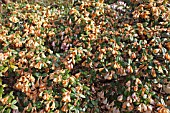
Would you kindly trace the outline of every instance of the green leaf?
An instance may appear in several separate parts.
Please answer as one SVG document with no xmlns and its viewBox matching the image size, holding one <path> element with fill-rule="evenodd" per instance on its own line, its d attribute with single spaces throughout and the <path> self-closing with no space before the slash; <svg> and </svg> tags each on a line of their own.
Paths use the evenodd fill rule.
<svg viewBox="0 0 170 113">
<path fill-rule="evenodd" d="M 165 48 L 164 48 L 162 48 L 162 52 L 164 56 L 167 51 Z"/>
<path fill-rule="evenodd" d="M 59 59 L 60 58 L 60 54 L 58 53 L 56 53 L 56 55 Z"/>
<path fill-rule="evenodd" d="M 40 75 L 40 73 L 34 73 L 33 75 L 37 77 L 41 76 Z"/>
<path fill-rule="evenodd" d="M 3 76 L 1 71 L 0 73 L 0 77 L 2 77 Z"/>
<path fill-rule="evenodd" d="M 12 103 L 12 104 L 16 104 L 17 102 L 17 100 L 13 100 Z"/>
<path fill-rule="evenodd" d="M 12 103 L 11 102 L 13 98 L 11 95 L 8 99 L 8 103 Z"/>
<path fill-rule="evenodd" d="M 4 108 L 4 106 L 0 106 L 0 110 L 1 112 Z"/>
<path fill-rule="evenodd" d="M 2 66 L 0 66 L 0 71 L 3 70 L 4 67 Z"/>
<path fill-rule="evenodd" d="M 83 94 L 79 94 L 80 97 L 82 98 L 86 98 Z"/>
<path fill-rule="evenodd" d="M 90 90 L 90 88 L 86 86 L 83 86 L 83 89 L 86 90 Z"/>
<path fill-rule="evenodd" d="M 71 90 L 73 93 L 76 93 L 76 89 L 72 87 Z"/>
<path fill-rule="evenodd" d="M 15 70 L 16 69 L 18 69 L 18 67 L 14 65 L 10 65 L 11 68 Z"/>
<path fill-rule="evenodd" d="M 4 90 L 2 86 L 0 88 L 0 98 L 1 100 L 2 96 Z"/>
<path fill-rule="evenodd" d="M 148 66 L 148 69 L 152 69 L 152 66 Z"/>
<path fill-rule="evenodd" d="M 130 59 L 128 59 L 128 64 L 129 66 L 132 62 L 132 60 Z"/>
<path fill-rule="evenodd" d="M 10 94 L 10 96 L 13 96 L 13 91 L 11 91 Z"/>
<path fill-rule="evenodd" d="M 8 108 L 5 113 L 11 113 L 11 109 L 9 108 Z"/>
<path fill-rule="evenodd" d="M 0 77 L 0 85 L 2 85 L 2 79 Z"/>
<path fill-rule="evenodd" d="M 97 106 L 98 102 L 93 100 L 90 102 L 95 106 Z"/>
<path fill-rule="evenodd" d="M 67 89 L 63 88 L 61 90 L 63 93 L 67 91 Z"/>
<path fill-rule="evenodd" d="M 100 109 L 99 108 L 95 108 L 95 111 L 98 113 L 100 112 Z"/>
<path fill-rule="evenodd" d="M 11 107 L 13 109 L 18 109 L 18 107 L 17 106 L 12 104 Z"/>
</svg>

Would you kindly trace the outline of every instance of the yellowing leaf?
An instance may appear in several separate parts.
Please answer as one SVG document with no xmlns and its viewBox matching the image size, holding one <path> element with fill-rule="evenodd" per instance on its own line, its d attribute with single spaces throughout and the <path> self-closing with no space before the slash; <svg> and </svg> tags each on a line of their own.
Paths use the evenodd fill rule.
<svg viewBox="0 0 170 113">
<path fill-rule="evenodd" d="M 18 69 L 18 67 L 14 65 L 10 65 L 11 68 L 14 69 Z"/>
<path fill-rule="evenodd" d="M 1 71 L 5 73 L 8 69 L 8 67 L 5 68 Z"/>
</svg>

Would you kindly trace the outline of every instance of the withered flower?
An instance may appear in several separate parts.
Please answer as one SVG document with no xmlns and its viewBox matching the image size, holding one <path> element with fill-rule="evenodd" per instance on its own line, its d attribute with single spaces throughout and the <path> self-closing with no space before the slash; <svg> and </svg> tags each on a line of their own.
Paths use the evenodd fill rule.
<svg viewBox="0 0 170 113">
<path fill-rule="evenodd" d="M 126 70 L 128 73 L 133 73 L 133 69 L 132 66 L 129 65 Z"/>
<path fill-rule="evenodd" d="M 138 85 L 136 86 L 134 86 L 133 89 L 134 91 L 138 91 Z"/>
<path fill-rule="evenodd" d="M 69 83 L 69 82 L 68 78 L 67 80 L 62 80 L 63 87 L 67 87 Z"/>
<path fill-rule="evenodd" d="M 9 18 L 10 21 L 15 23 L 19 22 L 19 19 L 17 17 L 13 16 Z"/>
<path fill-rule="evenodd" d="M 0 53 L 0 61 L 3 61 L 4 59 L 4 54 L 2 53 Z"/>
<path fill-rule="evenodd" d="M 45 111 L 48 112 L 50 111 L 50 103 L 48 102 L 45 107 Z"/>
<path fill-rule="evenodd" d="M 61 109 L 63 112 L 67 112 L 68 111 L 68 107 L 67 104 L 64 104 Z"/>
<path fill-rule="evenodd" d="M 156 20 L 159 16 L 160 14 L 160 11 L 158 7 L 152 7 L 152 12 Z"/>
<path fill-rule="evenodd" d="M 170 84 L 168 83 L 167 85 L 163 85 L 163 89 L 165 93 L 170 94 Z"/>
<path fill-rule="evenodd" d="M 42 62 L 38 62 L 34 67 L 38 69 L 41 69 L 42 67 Z"/>
<path fill-rule="evenodd" d="M 80 77 L 81 73 L 81 72 L 75 74 L 76 79 L 78 79 Z"/>
<path fill-rule="evenodd" d="M 50 95 L 47 93 L 45 93 L 42 98 L 45 100 L 49 100 L 50 99 Z"/>
<path fill-rule="evenodd" d="M 72 92 L 68 91 L 67 91 L 62 94 L 63 98 L 62 96 L 62 101 L 67 103 L 72 101 L 71 100 L 70 93 Z"/>
<path fill-rule="evenodd" d="M 167 49 L 170 50 L 170 42 L 167 42 L 166 45 Z"/>
<path fill-rule="evenodd" d="M 156 74 L 156 72 L 154 68 L 153 67 L 151 70 L 151 75 L 154 77 L 158 76 Z"/>
<path fill-rule="evenodd" d="M 165 59 L 169 60 L 170 62 L 170 56 L 167 52 L 165 55 Z"/>
<path fill-rule="evenodd" d="M 103 77 L 107 80 L 111 80 L 113 76 L 111 76 L 113 75 L 108 73 Z"/>
<path fill-rule="evenodd" d="M 162 106 L 161 108 L 160 106 L 160 110 L 159 108 L 158 113 L 169 113 L 170 112 L 169 109 Z"/>
<path fill-rule="evenodd" d="M 158 7 L 163 11 L 166 11 L 165 7 L 163 6 L 165 5 L 162 5 Z"/>
<path fill-rule="evenodd" d="M 9 96 L 7 96 L 1 99 L 0 100 L 1 101 L 3 105 L 7 104 L 7 102 L 9 98 Z"/>
<path fill-rule="evenodd" d="M 103 53 L 100 53 L 98 57 L 98 61 L 99 60 L 103 59 Z"/>
<path fill-rule="evenodd" d="M 122 102 L 123 98 L 123 95 L 119 95 L 117 99 L 119 102 Z"/>
</svg>

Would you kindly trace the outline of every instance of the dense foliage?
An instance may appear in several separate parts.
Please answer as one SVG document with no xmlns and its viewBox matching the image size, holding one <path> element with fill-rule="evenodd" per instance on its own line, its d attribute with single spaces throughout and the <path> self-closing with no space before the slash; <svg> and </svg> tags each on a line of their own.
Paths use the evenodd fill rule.
<svg viewBox="0 0 170 113">
<path fill-rule="evenodd" d="M 0 110 L 2 113 L 21 112 L 28 112 L 33 113 L 38 112 L 42 113 L 49 112 L 53 112 L 57 113 L 62 112 L 111 112 L 115 113 L 130 112 L 148 112 L 169 113 L 170 99 L 170 10 L 170 4 L 165 0 L 160 0 L 156 1 L 152 0 L 148 2 L 144 1 L 139 3 L 137 0 L 132 0 L 127 3 L 121 1 L 110 4 L 103 3 L 103 1 L 99 0 L 99 2 L 87 2 L 83 1 L 72 4 L 68 7 L 63 7 L 58 5 L 45 6 L 39 3 L 34 4 L 22 3 L 11 3 L 3 6 L 3 10 L 0 15 L 1 19 L 0 24 Z"/>
</svg>

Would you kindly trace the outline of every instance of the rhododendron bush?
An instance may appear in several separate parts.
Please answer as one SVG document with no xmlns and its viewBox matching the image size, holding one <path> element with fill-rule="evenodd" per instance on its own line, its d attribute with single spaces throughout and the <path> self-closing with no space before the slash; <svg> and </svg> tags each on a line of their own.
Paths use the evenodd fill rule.
<svg viewBox="0 0 170 113">
<path fill-rule="evenodd" d="M 111 112 L 116 113 L 133 112 L 148 112 L 169 113 L 170 103 L 170 13 L 170 5 L 168 1 L 164 0 L 152 1 L 142 1 L 132 0 L 127 3 L 120 1 L 110 3 L 99 0 L 98 2 L 92 1 L 93 2 L 86 1 L 76 2 L 68 7 L 62 7 L 46 6 L 40 3 L 10 3 L 2 6 L 3 9 L 0 15 L 1 19 L 0 24 L 0 110 L 2 113 L 21 112 L 28 112 L 33 113 L 38 112 L 42 113 L 83 112 Z"/>
</svg>

